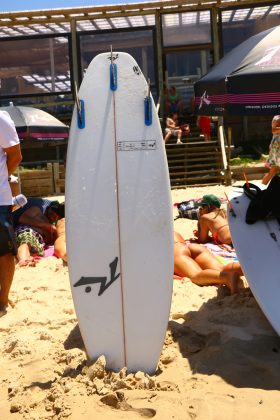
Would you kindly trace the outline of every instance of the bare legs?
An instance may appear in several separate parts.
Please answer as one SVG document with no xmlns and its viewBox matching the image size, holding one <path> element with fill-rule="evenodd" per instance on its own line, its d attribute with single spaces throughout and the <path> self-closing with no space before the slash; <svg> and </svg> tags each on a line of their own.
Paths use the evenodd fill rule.
<svg viewBox="0 0 280 420">
<path fill-rule="evenodd" d="M 4 312 L 5 311 L 7 306 L 8 306 L 8 297 L 13 278 L 15 267 L 14 256 L 11 254 L 7 254 L 5 255 L 0 257 L 0 284 L 1 288 L 0 293 L 0 311 Z"/>
<path fill-rule="evenodd" d="M 182 144 L 181 138 L 182 136 L 182 131 L 181 129 L 177 129 L 176 131 L 177 137 L 177 144 Z M 167 143 L 167 142 L 170 138 L 172 136 L 172 132 L 170 131 L 168 132 L 167 133 L 164 138 L 164 142 Z"/>
<path fill-rule="evenodd" d="M 17 253 L 18 264 L 16 264 L 20 267 L 25 266 L 35 266 L 36 264 L 36 263 L 33 257 L 31 256 L 30 251 L 30 245 L 25 243 L 22 243 L 18 248 L 18 255 Z"/>
<path fill-rule="evenodd" d="M 227 272 L 223 271 L 219 272 L 215 270 L 205 269 L 207 270 L 202 270 L 194 277 L 190 278 L 192 282 L 196 284 L 201 286 L 208 285 L 226 285 L 229 289 L 232 294 L 238 293 L 238 287 L 239 275 L 234 272 Z"/>
<path fill-rule="evenodd" d="M 209 134 L 205 134 L 204 132 L 204 138 L 205 142 L 209 142 L 211 140 L 211 136 Z"/>
<path fill-rule="evenodd" d="M 226 285 L 230 290 L 231 294 L 238 293 L 238 285 L 239 277 L 242 272 L 239 263 L 229 264 L 225 266 L 217 260 L 213 254 L 200 244 L 191 244 L 186 246 L 182 237 L 175 232 L 174 255 L 174 273 L 183 277 L 189 277 L 193 283 L 201 286 L 206 285 Z"/>
<path fill-rule="evenodd" d="M 65 236 L 65 218 L 61 218 L 57 223 L 57 234 L 58 236 L 54 243 L 54 253 L 57 257 L 63 259 L 66 263 L 67 261 L 66 243 Z"/>
</svg>

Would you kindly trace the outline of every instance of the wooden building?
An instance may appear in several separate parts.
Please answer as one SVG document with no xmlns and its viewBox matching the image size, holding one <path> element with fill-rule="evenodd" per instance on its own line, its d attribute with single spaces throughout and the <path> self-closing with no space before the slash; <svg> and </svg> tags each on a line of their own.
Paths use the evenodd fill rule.
<svg viewBox="0 0 280 420">
<path fill-rule="evenodd" d="M 74 98 L 75 85 L 79 86 L 89 63 L 96 54 L 109 50 L 112 44 L 113 50 L 126 51 L 133 55 L 141 67 L 146 77 L 150 79 L 152 92 L 156 101 L 160 104 L 160 115 L 164 117 L 165 107 L 164 94 L 168 86 L 175 86 L 182 97 L 186 118 L 192 114 L 193 84 L 214 64 L 218 62 L 223 55 L 250 36 L 280 23 L 280 6 L 278 1 L 264 0 L 164 0 L 148 2 L 126 4 L 4 13 L 0 13 L 0 105 L 7 105 L 11 100 L 16 105 L 29 105 L 44 109 L 66 123 L 70 123 Z M 232 141 L 236 145 L 249 141 L 269 142 L 271 136 L 270 129 L 270 119 L 266 117 L 256 119 L 236 117 L 225 121 L 226 126 L 232 127 Z"/>
</svg>

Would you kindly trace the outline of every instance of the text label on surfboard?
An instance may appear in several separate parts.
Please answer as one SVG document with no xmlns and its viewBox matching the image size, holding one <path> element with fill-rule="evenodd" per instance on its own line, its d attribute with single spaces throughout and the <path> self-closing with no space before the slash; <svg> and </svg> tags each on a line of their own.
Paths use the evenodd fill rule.
<svg viewBox="0 0 280 420">
<path fill-rule="evenodd" d="M 83 286 L 87 286 L 84 291 L 87 293 L 91 292 L 92 289 L 90 285 L 100 283 L 100 287 L 99 291 L 98 296 L 101 296 L 108 287 L 116 280 L 117 280 L 120 275 L 120 273 L 116 274 L 117 267 L 118 261 L 118 257 L 117 257 L 109 264 L 110 270 L 110 280 L 107 284 L 107 277 L 82 277 L 79 281 L 74 284 L 74 287 Z"/>
<path fill-rule="evenodd" d="M 133 151 L 152 150 L 156 150 L 156 140 L 144 140 L 142 141 L 118 141 L 117 144 L 117 150 L 120 151 Z"/>
</svg>

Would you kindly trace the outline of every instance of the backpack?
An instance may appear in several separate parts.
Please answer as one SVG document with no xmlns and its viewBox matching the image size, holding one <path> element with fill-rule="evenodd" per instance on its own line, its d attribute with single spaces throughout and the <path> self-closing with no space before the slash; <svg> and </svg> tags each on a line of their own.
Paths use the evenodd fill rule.
<svg viewBox="0 0 280 420">
<path fill-rule="evenodd" d="M 188 201 L 184 201 L 182 202 L 177 204 L 178 214 L 177 218 L 186 218 L 194 220 L 198 220 L 199 212 L 199 206 L 196 200 L 189 200 Z"/>
<path fill-rule="evenodd" d="M 244 192 L 251 201 L 248 207 L 246 214 L 246 224 L 252 224 L 259 220 L 262 220 L 268 217 L 272 217 L 277 219 L 280 223 L 280 176 L 274 176 L 265 190 L 262 190 L 257 186 L 253 184 L 249 183 L 244 184 L 243 188 Z"/>
</svg>

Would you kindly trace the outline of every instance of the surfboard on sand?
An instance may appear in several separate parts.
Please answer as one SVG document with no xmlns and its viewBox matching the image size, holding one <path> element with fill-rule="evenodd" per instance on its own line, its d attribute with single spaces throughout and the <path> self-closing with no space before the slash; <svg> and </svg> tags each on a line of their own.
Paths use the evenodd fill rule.
<svg viewBox="0 0 280 420">
<path fill-rule="evenodd" d="M 172 295 L 173 271 L 173 229 L 171 196 L 168 169 L 161 129 L 155 107 L 146 81 L 136 61 L 126 53 L 101 54 L 94 58 L 87 70 L 78 94 L 81 106 L 73 112 L 68 150 L 66 176 L 66 232 L 69 272 L 73 298 L 80 329 L 89 359 L 94 359 L 103 354 L 106 358 L 108 368 L 118 370 L 125 366 L 131 371 L 141 370 L 152 373 L 156 370 L 166 332 Z"/>
<path fill-rule="evenodd" d="M 280 297 L 280 272 L 279 268 L 280 254 L 280 234 L 279 225 L 276 219 L 268 219 L 264 221 L 258 221 L 250 225 L 245 222 L 246 213 L 250 200 L 243 192 L 242 188 L 234 187 L 229 195 L 229 199 L 235 213 L 236 217 L 232 214 L 228 205 L 228 219 L 233 243 L 236 253 L 252 292 L 263 312 L 279 336 L 280 334 L 280 307 L 279 303 Z M 261 188 L 265 188 L 265 186 L 259 183 L 254 183 Z"/>
</svg>

